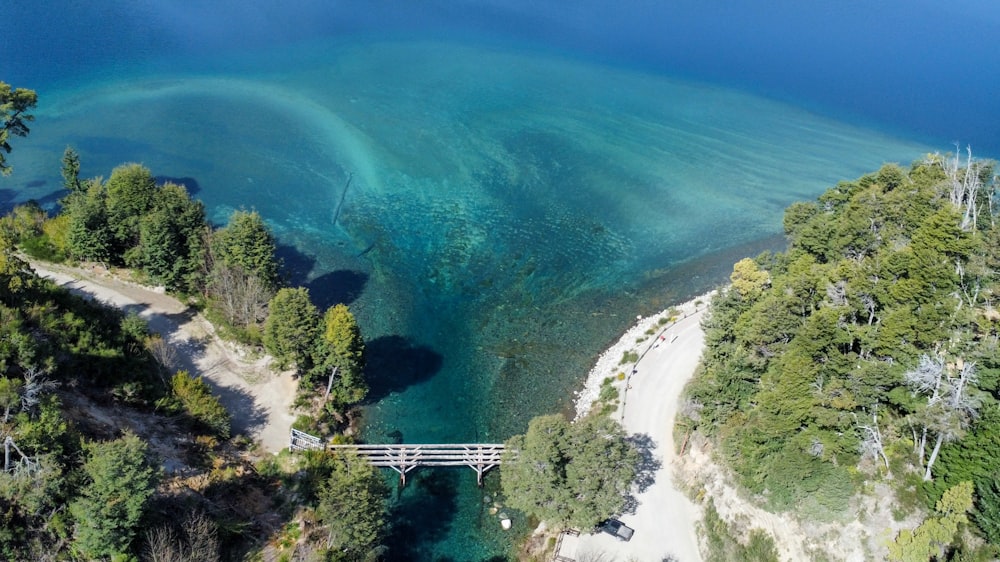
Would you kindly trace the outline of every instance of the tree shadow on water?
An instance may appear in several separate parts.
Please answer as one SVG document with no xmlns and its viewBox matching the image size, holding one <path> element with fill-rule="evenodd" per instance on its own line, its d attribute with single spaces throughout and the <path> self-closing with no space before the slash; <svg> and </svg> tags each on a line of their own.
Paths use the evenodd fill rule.
<svg viewBox="0 0 1000 562">
<path fill-rule="evenodd" d="M 17 194 L 14 190 L 8 189 L 0 189 L 0 212 L 5 214 L 14 208 L 13 201 Z"/>
<path fill-rule="evenodd" d="M 280 264 L 281 274 L 289 286 L 304 286 L 308 278 L 316 263 L 316 258 L 303 252 L 295 246 L 287 244 L 277 244 L 275 251 L 275 255 Z"/>
<path fill-rule="evenodd" d="M 186 190 L 189 196 L 193 196 L 201 190 L 199 183 L 195 178 L 189 177 L 176 177 L 161 175 L 155 177 L 155 181 L 157 185 L 162 185 L 167 183 L 171 183 L 176 185 L 183 186 Z"/>
<path fill-rule="evenodd" d="M 57 210 L 59 200 L 63 198 L 68 192 L 67 190 L 60 188 L 43 196 L 31 199 L 42 208 L 53 212 Z M 18 194 L 17 190 L 7 189 L 0 189 L 0 215 L 5 214 L 13 210 L 17 205 L 23 205 L 26 201 L 16 202 Z M 25 189 L 36 189 L 47 184 L 46 180 L 33 180 L 23 184 Z"/>
<path fill-rule="evenodd" d="M 638 500 L 636 496 L 648 490 L 656 481 L 656 473 L 663 467 L 661 459 L 656 456 L 655 451 L 657 444 L 648 434 L 636 434 L 625 438 L 639 453 L 639 461 L 636 466 L 636 473 L 633 483 L 633 487 L 626 499 L 625 505 L 623 509 L 624 512 L 634 514 L 638 506 Z"/>
<path fill-rule="evenodd" d="M 430 347 L 415 344 L 408 338 L 396 334 L 377 338 L 366 343 L 367 366 L 364 372 L 370 388 L 365 403 L 375 403 L 394 392 L 401 392 L 410 386 L 431 379 L 441 368 L 444 358 Z"/>
<path fill-rule="evenodd" d="M 360 297 L 368 280 L 368 275 L 364 272 L 348 270 L 339 270 L 323 274 L 309 281 L 306 286 L 309 290 L 311 299 L 316 306 L 322 310 L 334 305 L 341 303 L 349 305 Z"/>
<path fill-rule="evenodd" d="M 276 250 L 276 256 L 280 259 L 282 272 L 290 286 L 303 286 L 309 290 L 311 300 L 321 311 L 340 303 L 349 305 L 360 297 L 368 280 L 368 274 L 360 271 L 348 270 L 337 270 L 323 273 L 311 279 L 310 276 L 316 266 L 316 259 L 291 245 L 279 245 Z"/>
<path fill-rule="evenodd" d="M 445 539 L 450 531 L 457 512 L 457 490 L 460 476 L 458 470 L 438 469 L 419 469 L 411 474 L 407 487 L 399 492 L 397 502 L 391 507 L 391 520 L 394 522 L 385 541 L 390 550 L 388 560 L 430 560 L 428 549 L 432 545 Z"/>
</svg>

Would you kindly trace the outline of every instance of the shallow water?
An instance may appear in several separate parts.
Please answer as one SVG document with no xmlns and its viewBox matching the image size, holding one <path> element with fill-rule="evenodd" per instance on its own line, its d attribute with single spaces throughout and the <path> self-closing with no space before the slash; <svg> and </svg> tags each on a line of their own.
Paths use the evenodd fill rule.
<svg viewBox="0 0 1000 562">
<path fill-rule="evenodd" d="M 157 69 L 94 75 L 87 85 L 43 91 L 33 134 L 16 146 L 13 177 L 0 179 L 0 205 L 32 198 L 55 201 L 62 148 L 72 143 L 82 156 L 84 175 L 106 175 L 119 163 L 138 160 L 160 175 L 182 181 L 208 206 L 210 219 L 222 224 L 234 208 L 257 208 L 278 235 L 291 282 L 308 286 L 320 306 L 349 302 L 368 341 L 371 393 L 364 436 L 371 441 L 436 442 L 500 441 L 525 428 L 531 416 L 567 408 L 595 357 L 639 315 L 652 312 L 723 282 L 734 260 L 780 244 L 781 210 L 792 201 L 811 198 L 840 179 L 853 178 L 888 161 L 908 162 L 928 151 L 927 147 L 736 91 L 542 54 L 450 43 L 357 41 L 303 45 L 248 63 L 247 58 L 173 62 Z M 483 560 L 506 553 L 510 539 L 486 511 L 472 471 L 417 471 L 397 498 L 392 560 Z M 495 473 L 487 480 L 487 494 L 498 485 Z"/>
</svg>

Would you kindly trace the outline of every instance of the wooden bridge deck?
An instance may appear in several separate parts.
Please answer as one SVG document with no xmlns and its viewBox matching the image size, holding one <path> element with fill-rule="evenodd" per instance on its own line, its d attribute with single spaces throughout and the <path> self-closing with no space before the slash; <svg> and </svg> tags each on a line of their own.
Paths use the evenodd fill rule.
<svg viewBox="0 0 1000 562">
<path fill-rule="evenodd" d="M 401 483 L 405 485 L 407 473 L 419 466 L 467 466 L 476 471 L 478 484 L 482 485 L 483 475 L 489 470 L 501 464 L 501 456 L 506 447 L 502 444 L 485 444 L 479 443 L 457 444 L 361 444 L 339 445 L 324 443 L 321 439 L 294 429 L 291 434 L 290 449 L 319 449 L 331 451 L 341 450 L 354 452 L 375 466 L 391 468 L 399 474 Z"/>
</svg>

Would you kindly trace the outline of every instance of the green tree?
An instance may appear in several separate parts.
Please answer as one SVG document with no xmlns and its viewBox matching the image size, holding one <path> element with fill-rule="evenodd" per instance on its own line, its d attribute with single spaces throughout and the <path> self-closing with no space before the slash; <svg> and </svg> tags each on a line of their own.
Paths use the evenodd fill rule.
<svg viewBox="0 0 1000 562">
<path fill-rule="evenodd" d="M 239 210 L 232 214 L 226 227 L 216 232 L 213 238 L 212 247 L 215 260 L 231 267 L 235 266 L 256 277 L 267 287 L 274 289 L 278 284 L 278 263 L 275 256 L 276 246 L 274 237 L 258 213 Z"/>
<path fill-rule="evenodd" d="M 206 224 L 204 206 L 200 201 L 192 200 L 183 186 L 167 183 L 155 191 L 153 209 L 141 218 L 139 225 L 139 244 L 135 257 L 138 266 L 142 267 L 150 277 L 162 283 L 172 290 L 183 290 L 192 291 L 196 289 L 204 258 L 203 251 L 203 241 Z"/>
<path fill-rule="evenodd" d="M 105 262 L 112 257 L 113 235 L 108 219 L 106 204 L 106 192 L 100 180 L 95 180 L 89 183 L 84 191 L 72 193 L 63 200 L 64 214 L 68 214 L 69 220 L 66 235 L 66 242 L 69 253 L 73 258 Z"/>
<path fill-rule="evenodd" d="M 567 525 L 579 528 L 589 528 L 623 509 L 640 457 L 634 447 L 627 442 L 621 427 L 606 417 L 597 416 L 572 424 L 559 414 L 533 418 L 525 434 L 515 436 L 508 440 L 501 477 L 501 485 L 509 505 L 555 525 Z"/>
<path fill-rule="evenodd" d="M 319 502 L 315 512 L 325 531 L 324 545 L 334 560 L 364 560 L 377 546 L 385 528 L 387 512 L 386 501 L 389 491 L 376 468 L 353 453 L 336 453 L 333 458 L 331 474 L 319 490 Z"/>
<path fill-rule="evenodd" d="M 79 154 L 70 146 L 67 146 L 62 157 L 62 163 L 61 174 L 63 178 L 63 184 L 66 189 L 72 192 L 76 192 L 83 189 L 83 185 L 80 180 L 79 175 L 81 166 Z"/>
<path fill-rule="evenodd" d="M 20 258 L 11 242 L 0 235 L 0 302 L 11 304 L 15 303 L 19 297 L 24 291 L 32 286 L 36 278 L 30 269 L 29 265 Z"/>
<path fill-rule="evenodd" d="M 128 249 L 138 245 L 140 238 L 139 224 L 142 219 L 153 207 L 156 194 L 155 180 L 150 170 L 139 164 L 132 163 L 119 166 L 114 169 L 105 184 L 107 217 L 116 245 L 115 259 L 120 259 Z"/>
<path fill-rule="evenodd" d="M 268 315 L 264 327 L 263 342 L 266 350 L 273 355 L 279 368 L 285 369 L 290 363 L 295 363 L 303 372 L 309 368 L 308 362 L 319 333 L 319 322 L 318 311 L 311 301 L 307 288 L 281 288 L 270 301 L 268 308 Z"/>
<path fill-rule="evenodd" d="M 12 241 L 22 243 L 31 238 L 41 234 L 42 225 L 46 217 L 45 211 L 40 206 L 33 200 L 18 206 L 0 220 L 0 231 Z"/>
<path fill-rule="evenodd" d="M 314 366 L 306 383 L 315 384 L 326 379 L 336 367 L 337 374 L 331 387 L 330 398 L 334 404 L 342 405 L 356 403 L 364 397 L 368 389 L 363 374 L 365 363 L 365 346 L 360 329 L 355 318 L 346 305 L 340 304 L 328 308 L 323 319 L 323 332 L 314 351 Z"/>
<path fill-rule="evenodd" d="M 569 444 L 572 460 L 565 466 L 565 477 L 572 493 L 570 523 L 581 528 L 621 512 L 635 476 L 640 459 L 638 452 L 626 438 L 621 426 L 606 416 L 591 416 L 573 424 Z"/>
<path fill-rule="evenodd" d="M 1000 450 L 1000 405 L 991 401 L 984 406 L 965 437 L 942 447 L 939 459 L 935 467 L 935 476 L 933 480 L 921 484 L 930 499 L 929 505 L 937 501 L 947 489 L 963 481 L 973 481 L 978 489 L 983 482 L 990 481 L 1000 468 L 1000 460 L 994 452 Z"/>
<path fill-rule="evenodd" d="M 37 103 L 37 95 L 35 91 L 22 88 L 13 89 L 9 84 L 0 81 L 0 173 L 8 176 L 11 172 L 11 168 L 6 162 L 6 155 L 13 151 L 10 142 L 11 136 L 26 137 L 30 130 L 25 123 L 34 121 L 34 116 L 27 112 L 35 107 Z"/>
<path fill-rule="evenodd" d="M 733 289 L 744 299 L 751 302 L 759 298 L 770 281 L 769 272 L 760 270 L 756 262 L 749 258 L 744 258 L 735 264 L 732 273 L 730 277 Z"/>
<path fill-rule="evenodd" d="M 182 370 L 176 373 L 171 380 L 171 388 L 176 399 L 180 402 L 188 416 L 211 430 L 217 435 L 224 439 L 229 438 L 231 431 L 231 416 L 201 377 L 196 378 L 189 375 L 187 371 Z"/>
<path fill-rule="evenodd" d="M 973 505 L 973 483 L 965 481 L 947 490 L 936 506 L 937 516 L 929 517 L 914 530 L 905 529 L 900 532 L 895 541 L 889 545 L 889 559 L 894 561 L 911 562 L 925 562 L 933 558 L 943 559 L 946 549 L 954 541 L 960 525 L 968 521 L 967 515 Z"/>
<path fill-rule="evenodd" d="M 980 480 L 976 484 L 976 505 L 972 514 L 974 521 L 988 541 L 995 545 L 1000 545 L 1000 471 Z"/>
<path fill-rule="evenodd" d="M 160 475 L 151 463 L 147 444 L 134 434 L 128 433 L 116 440 L 86 445 L 87 459 L 82 468 L 86 482 L 81 490 L 81 495 L 70 504 L 70 511 L 76 521 L 74 546 L 84 556 L 90 558 L 103 558 L 126 553 L 134 537 L 148 500 L 155 490 Z"/>
</svg>

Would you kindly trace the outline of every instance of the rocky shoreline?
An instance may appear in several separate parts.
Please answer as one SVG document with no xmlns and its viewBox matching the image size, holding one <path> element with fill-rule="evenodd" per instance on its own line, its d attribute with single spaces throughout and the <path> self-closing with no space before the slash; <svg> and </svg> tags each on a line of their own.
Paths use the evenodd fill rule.
<svg viewBox="0 0 1000 562">
<path fill-rule="evenodd" d="M 641 366 L 641 357 L 660 342 L 667 341 L 660 336 L 670 337 L 665 334 L 677 321 L 706 308 L 717 291 L 713 290 L 650 316 L 639 316 L 633 326 L 623 334 L 619 340 L 600 355 L 589 373 L 582 390 L 575 392 L 575 401 L 576 419 L 580 419 L 588 414 L 599 396 L 602 383 L 607 377 L 615 377 L 620 373 L 626 373 Z M 639 357 L 638 361 L 623 361 L 624 354 L 632 352 Z"/>
</svg>

